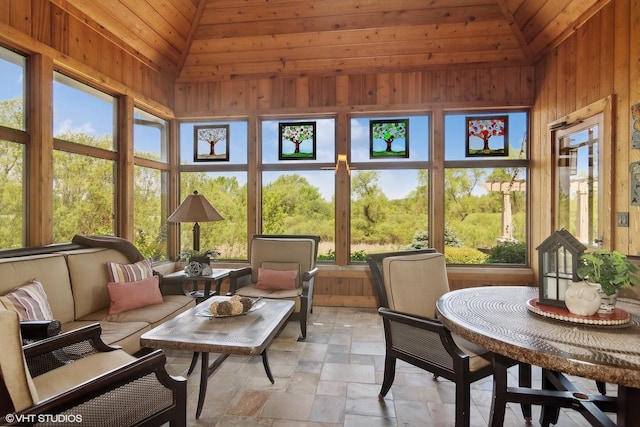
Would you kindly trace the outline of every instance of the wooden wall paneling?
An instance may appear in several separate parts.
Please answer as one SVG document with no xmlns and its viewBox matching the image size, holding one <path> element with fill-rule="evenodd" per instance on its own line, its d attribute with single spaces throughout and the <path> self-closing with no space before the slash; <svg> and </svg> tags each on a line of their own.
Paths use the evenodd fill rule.
<svg viewBox="0 0 640 427">
<path fill-rule="evenodd" d="M 68 52 L 68 44 L 69 40 L 68 33 L 68 25 L 69 15 L 60 9 L 54 6 L 51 6 L 50 23 L 50 46 L 60 52 Z"/>
<path fill-rule="evenodd" d="M 322 76 L 318 77 L 314 76 L 315 77 L 309 77 L 309 95 L 308 106 L 312 108 L 315 107 L 334 107 L 336 104 L 336 76 Z"/>
<path fill-rule="evenodd" d="M 258 103 L 257 107 L 261 110 L 267 110 L 271 108 L 273 95 L 272 93 L 271 84 L 272 84 L 271 80 L 261 79 L 257 82 L 258 99 Z"/>
<path fill-rule="evenodd" d="M 458 69 L 452 69 L 450 70 L 446 70 L 445 75 L 445 92 L 447 95 L 447 102 L 460 102 L 461 92 L 459 82 L 458 73 Z"/>
<path fill-rule="evenodd" d="M 338 107 L 345 108 L 349 106 L 349 101 L 350 95 L 349 86 L 351 81 L 349 76 L 344 75 L 340 75 L 335 77 L 336 81 L 336 100 L 335 104 L 337 108 Z"/>
<path fill-rule="evenodd" d="M 247 91 L 245 90 L 246 81 L 242 80 L 233 80 L 220 83 L 222 104 L 221 106 L 223 115 L 229 110 L 238 111 L 246 110 L 247 105 L 246 96 Z M 209 105 L 216 99 L 209 96 L 207 102 Z"/>
<path fill-rule="evenodd" d="M 530 254 L 534 253 L 532 249 L 541 243 L 546 237 L 551 226 L 549 217 L 545 217 L 546 210 L 543 206 L 549 206 L 551 189 L 549 181 L 545 182 L 544 178 L 551 174 L 551 167 L 544 162 L 547 157 L 543 157 L 543 150 L 550 150 L 550 144 L 546 140 L 546 133 L 545 129 L 547 118 L 545 113 L 547 93 L 542 90 L 543 86 L 545 63 L 546 57 L 537 63 L 535 70 L 535 84 L 537 96 L 531 113 L 531 141 L 529 145 L 531 164 L 528 184 L 532 190 L 527 192 L 528 196 L 529 208 L 532 214 L 529 218 L 529 242 Z M 530 256 L 530 260 L 533 270 L 537 271 L 537 256 Z M 539 190 L 535 189 L 547 189 L 547 191 Z"/>
<path fill-rule="evenodd" d="M 309 107 L 310 89 L 309 77 L 301 77 L 296 79 L 295 80 L 295 108 L 305 108 Z"/>
<path fill-rule="evenodd" d="M 433 95 L 431 82 L 432 78 L 432 73 L 426 70 L 422 70 L 424 71 L 419 72 L 420 86 L 420 98 L 419 102 L 425 104 L 429 104 L 433 102 Z"/>
<path fill-rule="evenodd" d="M 577 91 L 576 94 L 576 110 L 585 106 L 588 105 L 589 93 L 588 89 L 589 83 L 587 70 L 590 66 L 589 59 L 589 48 L 587 44 L 587 31 L 588 27 L 585 25 L 577 29 L 576 35 L 577 39 L 575 78 Z"/>
<path fill-rule="evenodd" d="M 38 4 L 32 5 L 32 3 L 38 3 L 38 0 L 27 1 L 29 0 L 17 1 L 8 1 L 4 0 L 2 7 L 4 12 L 0 15 L 0 19 L 4 23 L 11 26 L 24 33 L 32 36 L 32 11 L 33 7 L 37 8 Z"/>
<path fill-rule="evenodd" d="M 522 74 L 522 78 L 523 98 L 523 105 L 531 105 L 531 104 L 535 98 L 535 71 L 534 67 L 527 67 Z"/>
<path fill-rule="evenodd" d="M 614 42 L 616 38 L 615 11 L 613 4 L 609 4 L 602 9 L 599 13 L 600 17 L 599 22 L 600 29 L 598 33 L 599 37 L 598 55 L 599 57 L 599 94 L 598 99 L 614 93 L 614 48 L 615 50 Z M 599 19 L 593 18 L 597 21 Z"/>
<path fill-rule="evenodd" d="M 355 106 L 362 105 L 377 105 L 377 99 L 376 74 L 361 74 L 357 75 L 349 76 L 349 105 Z"/>
<path fill-rule="evenodd" d="M 616 2 L 616 26 L 629 26 L 628 32 L 624 33 L 630 41 L 626 46 L 628 47 L 628 53 L 624 52 L 624 44 L 620 42 L 620 48 L 616 48 L 616 57 L 627 55 L 630 60 L 628 66 L 628 77 L 629 87 L 625 92 L 623 83 L 620 91 L 628 95 L 630 102 L 622 107 L 630 111 L 630 106 L 640 103 L 640 43 L 637 42 L 637 35 L 640 34 L 640 2 L 637 0 L 632 0 L 633 7 L 627 10 L 628 2 Z M 640 255 L 640 206 L 630 206 L 630 226 L 628 230 L 629 238 L 629 246 L 628 253 L 634 255 Z M 632 149 L 628 161 L 630 162 L 640 161 L 640 149 Z M 624 82 L 624 78 L 620 78 L 620 82 Z M 628 138 L 625 143 L 630 143 Z M 624 59 L 621 59 L 621 63 L 624 63 Z M 627 180 L 629 176 L 627 171 Z M 621 73 L 621 77 L 625 75 Z"/>
<path fill-rule="evenodd" d="M 430 82 L 432 97 L 431 102 L 437 103 L 438 102 L 444 102 L 447 100 L 446 83 L 446 76 L 445 71 L 441 70 L 435 70 L 430 72 L 431 76 Z"/>
<path fill-rule="evenodd" d="M 507 77 L 506 73 L 505 68 L 494 68 L 496 67 L 490 69 L 491 81 L 490 99 L 494 101 L 500 101 L 509 100 L 506 96 L 506 87 L 505 80 Z"/>
<path fill-rule="evenodd" d="M 600 219 L 603 225 L 602 238 L 604 241 L 604 247 L 614 249 L 619 249 L 616 239 L 617 231 L 615 209 L 615 197 L 622 182 L 615 183 L 616 171 L 624 159 L 615 159 L 616 151 L 616 143 L 615 139 L 616 133 L 615 96 L 611 95 L 598 102 L 605 104 L 601 108 L 604 125 L 600 135 L 601 141 L 599 145 L 600 162 L 604 165 L 609 165 L 609 167 L 604 166 L 603 176 L 599 177 L 598 184 L 603 186 L 603 192 L 602 197 L 609 202 L 604 207 L 603 218 Z M 626 252 L 627 248 L 622 249 Z"/>
<path fill-rule="evenodd" d="M 573 74 L 569 72 L 568 67 L 564 64 L 567 56 L 567 43 L 560 46 L 550 54 L 556 56 L 557 68 L 556 72 L 558 81 L 556 89 L 557 95 L 556 110 L 560 117 L 568 114 L 567 105 L 567 101 L 568 93 L 570 93 L 568 85 L 569 84 L 568 80 L 573 80 L 572 77 Z"/>
<path fill-rule="evenodd" d="M 586 30 L 585 39 L 587 56 L 583 67 L 587 84 L 585 88 L 587 93 L 587 105 L 607 95 L 600 94 L 600 65 L 601 61 L 606 61 L 607 57 L 601 57 L 601 55 L 606 55 L 610 52 L 600 52 L 600 38 L 604 30 L 600 25 L 600 20 L 596 18 L 590 20 L 585 24 Z"/>
<path fill-rule="evenodd" d="M 50 18 L 51 14 L 51 4 L 47 1 L 34 1 L 30 3 L 32 8 L 31 13 L 31 24 L 32 30 L 31 35 L 36 39 L 46 44 L 50 44 L 52 35 L 51 30 Z M 28 3 L 30 2 L 24 1 L 22 3 Z"/>
<path fill-rule="evenodd" d="M 276 78 L 272 80 L 272 99 L 271 108 L 275 109 L 282 108 L 295 108 L 296 104 L 296 79 L 292 78 Z"/>
<path fill-rule="evenodd" d="M 521 81 L 520 74 L 522 70 L 520 67 L 509 67 L 505 69 L 505 99 L 510 100 L 519 100 L 523 99 L 521 96 Z"/>
<path fill-rule="evenodd" d="M 414 71 L 406 73 L 407 89 L 407 104 L 420 104 L 422 101 L 422 81 L 421 72 Z"/>
<path fill-rule="evenodd" d="M 211 112 L 224 113 L 222 103 L 224 98 L 222 95 L 223 82 L 209 82 L 207 83 L 202 83 L 198 85 L 199 106 L 201 111 L 206 112 Z"/>
<path fill-rule="evenodd" d="M 391 74 L 393 78 L 392 94 L 393 94 L 392 100 L 393 104 L 399 105 L 405 105 L 409 103 L 409 83 L 408 79 L 409 77 L 408 73 L 402 73 L 399 72 Z M 386 105 L 378 100 L 378 105 Z"/>
<path fill-rule="evenodd" d="M 557 110 L 558 98 L 558 84 L 559 71 L 558 54 L 553 55 L 548 55 L 545 62 L 545 90 L 548 95 L 546 101 L 547 105 L 546 109 L 547 115 L 547 123 L 543 129 L 547 136 L 547 142 L 545 145 L 549 146 L 555 144 L 551 140 L 549 131 L 548 130 L 548 123 L 560 117 Z M 552 150 L 547 150 L 546 153 L 551 153 Z"/>
<path fill-rule="evenodd" d="M 476 83 L 478 90 L 478 95 L 477 99 L 481 101 L 488 101 L 492 99 L 491 90 L 493 84 L 493 77 L 488 70 L 480 70 L 476 77 Z"/>
<path fill-rule="evenodd" d="M 479 70 L 474 68 L 465 68 L 461 70 L 460 81 L 461 92 L 465 95 L 466 100 L 471 101 L 477 101 L 481 99 L 480 92 L 481 94 L 481 89 L 478 84 L 477 75 Z M 521 100 L 520 96 L 517 97 Z"/>
<path fill-rule="evenodd" d="M 392 103 L 392 97 L 393 87 L 392 78 L 392 74 L 388 73 L 380 73 L 376 75 L 377 98 L 377 102 L 381 105 L 388 105 Z"/>
<path fill-rule="evenodd" d="M 629 212 L 630 220 L 629 227 L 615 227 L 615 248 L 629 248 L 626 253 L 637 255 L 631 248 L 632 212 L 633 208 L 630 204 L 630 193 L 629 164 L 634 161 L 632 150 L 630 146 L 630 106 L 632 102 L 629 97 L 629 74 L 630 60 L 629 43 L 619 43 L 623 40 L 630 40 L 628 20 L 630 16 L 629 3 L 619 1 L 606 7 L 601 11 L 603 28 L 609 28 L 601 43 L 601 51 L 609 51 L 610 60 L 605 63 L 601 63 L 604 87 L 611 93 L 615 94 L 614 102 L 615 114 L 614 122 L 615 126 L 614 142 L 616 147 L 612 157 L 616 164 L 613 179 L 615 189 L 614 204 L 613 208 L 614 212 Z"/>
</svg>

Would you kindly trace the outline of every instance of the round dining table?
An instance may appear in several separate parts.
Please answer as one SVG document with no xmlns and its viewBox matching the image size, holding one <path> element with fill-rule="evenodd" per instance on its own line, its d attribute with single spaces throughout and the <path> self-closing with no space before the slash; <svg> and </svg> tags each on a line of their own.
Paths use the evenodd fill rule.
<svg viewBox="0 0 640 427">
<path fill-rule="evenodd" d="M 567 316 L 551 315 L 537 304 L 538 288 L 518 286 L 486 286 L 452 291 L 439 298 L 436 308 L 438 317 L 447 328 L 466 339 L 482 346 L 494 353 L 494 386 L 490 426 L 503 426 L 506 402 L 537 404 L 542 406 L 540 421 L 542 426 L 556 423 L 560 406 L 578 410 L 594 426 L 640 426 L 640 300 L 618 298 L 617 307 L 623 321 L 610 321 L 605 317 L 592 316 L 581 318 L 567 312 Z M 513 360 L 541 367 L 543 372 L 541 390 L 507 386 L 507 369 Z M 604 383 L 617 384 L 617 396 L 597 394 L 592 395 L 576 388 L 573 382 L 567 379 L 564 374 L 588 378 Z M 606 412 L 616 412 L 615 423 Z"/>
</svg>

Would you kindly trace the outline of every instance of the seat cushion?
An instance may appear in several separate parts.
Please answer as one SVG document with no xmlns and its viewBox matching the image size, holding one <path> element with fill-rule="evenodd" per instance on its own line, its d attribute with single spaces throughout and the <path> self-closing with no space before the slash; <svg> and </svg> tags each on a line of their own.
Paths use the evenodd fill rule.
<svg viewBox="0 0 640 427">
<path fill-rule="evenodd" d="M 471 372 L 478 370 L 492 364 L 493 359 L 492 357 L 492 353 L 486 349 L 463 338 L 457 335 L 452 333 L 452 337 L 459 348 L 469 356 L 469 368 Z"/>
<path fill-rule="evenodd" d="M 33 381 L 39 397 L 41 401 L 59 394 L 71 388 L 95 378 L 108 372 L 126 365 L 137 359 L 122 350 L 116 350 L 116 351 L 96 353 L 77 360 L 71 363 L 52 370 L 34 378 Z"/>
<path fill-rule="evenodd" d="M 253 298 L 264 297 L 262 298 L 283 299 L 289 299 L 295 302 L 294 312 L 300 312 L 300 297 L 302 294 L 302 289 L 298 288 L 290 290 L 278 290 L 274 291 L 257 289 L 254 285 L 250 285 L 238 289 L 236 292 L 237 295 Z"/>
</svg>

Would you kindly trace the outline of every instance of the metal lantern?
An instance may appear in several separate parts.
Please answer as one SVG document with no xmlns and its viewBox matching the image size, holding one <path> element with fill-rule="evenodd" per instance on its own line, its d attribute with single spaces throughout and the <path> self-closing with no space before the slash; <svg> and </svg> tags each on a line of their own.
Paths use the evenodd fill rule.
<svg viewBox="0 0 640 427">
<path fill-rule="evenodd" d="M 564 228 L 553 233 L 536 248 L 538 252 L 539 284 L 539 293 L 538 304 L 566 308 L 564 300 L 566 291 L 570 281 L 579 281 L 580 279 L 577 275 L 578 260 L 587 247 Z"/>
</svg>

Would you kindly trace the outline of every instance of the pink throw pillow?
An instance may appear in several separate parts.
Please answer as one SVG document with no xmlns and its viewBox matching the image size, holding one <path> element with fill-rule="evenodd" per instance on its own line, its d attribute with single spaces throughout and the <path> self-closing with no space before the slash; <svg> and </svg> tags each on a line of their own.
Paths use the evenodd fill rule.
<svg viewBox="0 0 640 427">
<path fill-rule="evenodd" d="M 298 272 L 297 270 L 272 270 L 263 268 L 259 268 L 258 273 L 258 280 L 256 286 L 257 289 L 266 290 L 291 290 L 296 288 Z"/>
<path fill-rule="evenodd" d="M 154 276 L 139 281 L 131 282 L 109 282 L 107 285 L 111 303 L 110 305 L 109 314 L 115 314 L 151 305 L 160 304 L 164 302 L 159 287 L 159 280 L 158 276 Z"/>
</svg>

